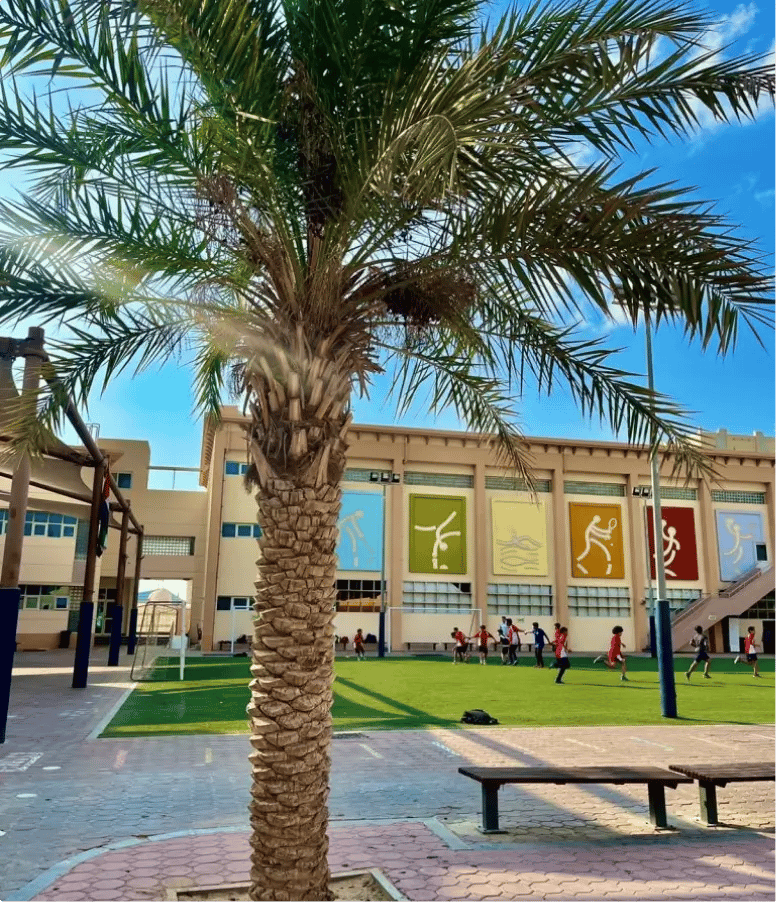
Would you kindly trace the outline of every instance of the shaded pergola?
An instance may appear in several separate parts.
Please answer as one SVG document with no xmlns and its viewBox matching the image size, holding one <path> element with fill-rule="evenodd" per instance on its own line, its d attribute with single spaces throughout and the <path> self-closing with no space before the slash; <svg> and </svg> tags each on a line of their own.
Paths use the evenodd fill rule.
<svg viewBox="0 0 778 902">
<path fill-rule="evenodd" d="M 44 349 L 44 331 L 38 328 L 30 328 L 26 339 L 0 338 L 0 447 L 6 453 L 0 454 L 0 498 L 8 502 L 8 516 L 0 582 L 0 744 L 5 741 L 20 597 L 19 580 L 26 515 L 28 508 L 52 510 L 89 518 L 88 543 L 83 575 L 83 592 L 79 613 L 73 671 L 72 688 L 86 688 L 92 636 L 97 549 L 102 503 L 107 496 L 109 509 L 109 527 L 120 530 L 116 591 L 109 645 L 108 666 L 118 666 L 121 645 L 128 536 L 131 532 L 137 538 L 133 595 L 128 626 L 127 653 L 134 654 L 137 630 L 137 596 L 143 547 L 143 529 L 110 473 L 106 456 L 98 447 L 70 397 L 67 402 L 66 415 L 83 444 L 84 450 L 68 446 L 50 432 L 41 432 L 34 455 L 13 451 L 20 417 L 36 409 L 40 383 L 43 378 L 52 390 L 62 392 L 62 387 Z M 22 392 L 17 391 L 12 372 L 13 362 L 19 357 L 25 360 Z M 30 485 L 52 494 L 55 498 L 29 500 Z M 92 487 L 84 483 L 81 473 L 82 468 L 92 468 Z M 121 515 L 119 522 L 112 518 L 113 512 Z"/>
</svg>

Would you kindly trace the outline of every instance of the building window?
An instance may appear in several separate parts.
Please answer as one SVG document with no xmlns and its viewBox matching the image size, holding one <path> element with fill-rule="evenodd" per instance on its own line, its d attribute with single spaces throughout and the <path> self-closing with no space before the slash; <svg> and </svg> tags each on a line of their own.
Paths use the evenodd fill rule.
<svg viewBox="0 0 778 902">
<path fill-rule="evenodd" d="M 764 505 L 766 502 L 766 496 L 764 492 L 737 491 L 711 491 L 711 497 L 713 502 L 726 503 L 742 503 Z"/>
<path fill-rule="evenodd" d="M 146 536 L 143 540 L 143 555 L 178 556 L 194 556 L 195 537 L 183 536 Z"/>
<path fill-rule="evenodd" d="M 116 481 L 118 488 L 123 489 L 132 489 L 132 473 L 124 472 L 120 472 L 116 474 Z"/>
<path fill-rule="evenodd" d="M 247 537 L 252 537 L 256 540 L 262 536 L 261 528 L 258 524 L 238 523 L 232 523 L 222 522 L 221 534 L 224 538 Z"/>
<path fill-rule="evenodd" d="M 65 586 L 26 584 L 19 584 L 20 594 L 19 608 L 27 610 L 67 610 L 69 606 L 69 587 Z"/>
<path fill-rule="evenodd" d="M 669 610 L 674 614 L 685 609 L 695 602 L 700 598 L 701 594 L 700 590 L 688 589 L 667 588 L 666 591 L 666 597 L 669 603 Z M 649 596 L 649 589 L 646 587 L 644 598 L 646 604 L 650 609 Z M 651 598 L 656 599 L 657 595 L 655 586 Z M 649 610 L 648 614 L 652 614 L 652 610 Z"/>
<path fill-rule="evenodd" d="M 60 514 L 43 511 L 28 511 L 25 518 L 24 535 L 31 536 L 57 538 L 72 538 L 76 536 L 77 518 Z M 8 518 L 8 509 L 3 509 L 0 513 L 0 534 L 5 534 L 7 530 Z"/>
<path fill-rule="evenodd" d="M 474 479 L 473 475 L 414 472 L 407 471 L 404 475 L 403 480 L 406 484 L 415 485 L 455 488 L 472 488 L 474 484 Z"/>
<path fill-rule="evenodd" d="M 631 617 L 629 589 L 625 587 L 571 586 L 567 589 L 570 615 L 593 617 Z"/>
<path fill-rule="evenodd" d="M 367 612 L 380 610 L 380 601 L 382 592 L 380 580 L 340 579 L 335 582 L 336 598 L 336 611 L 354 611 Z"/>
<path fill-rule="evenodd" d="M 745 621 L 760 620 L 775 620 L 775 592 L 770 592 L 746 611 L 740 615 L 740 619 Z"/>
<path fill-rule="evenodd" d="M 372 472 L 384 472 L 388 473 L 389 471 L 374 470 L 355 468 L 346 468 L 343 478 L 344 482 L 370 483 L 372 481 L 370 477 Z"/>
<path fill-rule="evenodd" d="M 445 613 L 457 614 L 470 612 L 472 608 L 472 596 L 471 583 L 424 582 L 406 581 L 403 585 L 403 611 L 407 613 Z"/>
<path fill-rule="evenodd" d="M 625 486 L 621 484 L 569 481 L 564 481 L 564 493 L 571 495 L 588 495 L 603 496 L 624 497 L 626 494 Z"/>
<path fill-rule="evenodd" d="M 660 488 L 660 499 L 696 501 L 698 497 L 697 489 L 670 487 L 665 486 Z M 639 486 L 641 493 L 645 492 L 644 497 L 650 497 L 652 491 L 651 486 Z"/>
<path fill-rule="evenodd" d="M 548 585 L 516 584 L 503 584 L 488 584 L 487 591 L 487 609 L 489 614 L 494 615 L 517 616 L 553 616 L 553 601 L 552 586 Z"/>
<path fill-rule="evenodd" d="M 232 610 L 241 611 L 248 611 L 252 605 L 252 599 L 245 596 L 217 596 L 216 607 L 217 611 L 228 611 Z"/>
<path fill-rule="evenodd" d="M 248 469 L 248 463 L 241 463 L 237 461 L 231 461 L 227 460 L 225 463 L 225 475 L 245 475 Z"/>
</svg>

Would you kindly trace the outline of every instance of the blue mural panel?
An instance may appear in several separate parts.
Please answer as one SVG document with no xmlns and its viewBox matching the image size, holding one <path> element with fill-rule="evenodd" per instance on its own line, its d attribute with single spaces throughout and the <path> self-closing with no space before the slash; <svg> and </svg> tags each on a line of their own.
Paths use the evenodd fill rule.
<svg viewBox="0 0 778 902">
<path fill-rule="evenodd" d="M 764 534 L 763 517 L 761 513 L 730 511 L 716 511 L 719 553 L 720 575 L 721 581 L 734 581 L 757 565 L 756 544 L 764 542 Z"/>
<path fill-rule="evenodd" d="M 383 495 L 376 493 L 345 491 L 342 496 L 341 516 L 338 523 L 339 539 L 336 551 L 339 569 L 343 571 L 380 571 L 382 566 L 382 553 Z"/>
</svg>

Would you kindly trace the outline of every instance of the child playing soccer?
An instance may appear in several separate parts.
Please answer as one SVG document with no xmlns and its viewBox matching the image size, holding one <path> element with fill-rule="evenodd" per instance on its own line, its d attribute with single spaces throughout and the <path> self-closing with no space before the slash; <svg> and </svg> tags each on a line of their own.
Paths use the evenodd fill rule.
<svg viewBox="0 0 778 902">
<path fill-rule="evenodd" d="M 492 637 L 493 641 L 495 637 L 489 632 L 487 630 L 485 625 L 481 624 L 479 629 L 474 636 L 470 637 L 471 639 L 476 640 L 481 664 L 486 666 L 488 654 L 488 639 Z"/>
<path fill-rule="evenodd" d="M 353 641 L 355 651 L 358 660 L 365 660 L 364 638 L 362 628 L 358 629 Z"/>
<path fill-rule="evenodd" d="M 627 681 L 626 670 L 626 657 L 623 653 L 622 637 L 623 628 L 617 625 L 613 627 L 611 645 L 606 659 L 606 655 L 600 655 L 594 659 L 594 663 L 604 662 L 610 669 L 614 669 L 617 663 L 621 663 L 621 681 Z"/>
<path fill-rule="evenodd" d="M 759 644 L 755 639 L 755 627 L 749 626 L 744 642 L 745 661 L 743 661 L 742 656 L 738 655 L 734 660 L 734 663 L 746 663 L 753 666 L 753 677 L 760 677 L 759 668 L 756 650 Z"/>
<path fill-rule="evenodd" d="M 555 648 L 556 662 L 558 673 L 554 684 L 563 684 L 562 678 L 567 669 L 570 667 L 570 663 L 568 653 L 570 650 L 567 645 L 568 635 L 568 631 L 566 627 L 559 627 L 559 636 L 556 641 Z"/>
</svg>

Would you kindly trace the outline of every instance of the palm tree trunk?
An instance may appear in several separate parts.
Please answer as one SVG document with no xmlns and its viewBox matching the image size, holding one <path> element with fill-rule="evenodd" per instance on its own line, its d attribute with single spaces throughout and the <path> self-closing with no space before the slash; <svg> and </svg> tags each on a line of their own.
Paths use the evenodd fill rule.
<svg viewBox="0 0 778 902">
<path fill-rule="evenodd" d="M 335 486 L 297 488 L 283 479 L 272 480 L 259 498 L 260 518 L 263 528 L 257 602 L 258 617 L 255 626 L 252 653 L 251 701 L 248 708 L 251 730 L 252 799 L 250 807 L 252 833 L 251 899 L 330 899 L 327 837 L 333 665 L 335 550 L 341 493 Z"/>
<path fill-rule="evenodd" d="M 303 378 L 257 366 L 246 379 L 253 399 L 250 443 L 259 510 L 258 517 L 262 529 L 252 662 L 251 700 L 248 709 L 251 732 L 251 899 L 330 900 L 327 838 L 332 696 L 336 550 L 348 424 L 349 376 L 321 358 L 315 367 L 306 366 Z M 323 372 L 328 390 L 323 394 L 315 386 Z"/>
</svg>

